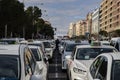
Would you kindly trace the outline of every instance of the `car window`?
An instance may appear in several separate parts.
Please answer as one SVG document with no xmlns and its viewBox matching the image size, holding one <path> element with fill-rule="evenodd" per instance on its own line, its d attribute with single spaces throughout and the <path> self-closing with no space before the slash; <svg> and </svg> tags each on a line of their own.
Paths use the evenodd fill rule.
<svg viewBox="0 0 120 80">
<path fill-rule="evenodd" d="M 41 61 L 41 56 L 39 51 L 37 50 L 39 49 L 31 48 L 31 50 L 33 54 L 34 55 L 36 60 L 39 61 Z"/>
<path fill-rule="evenodd" d="M 108 53 L 117 51 L 113 48 L 81 48 L 77 50 L 76 59 L 85 60 L 89 59 L 94 58 L 100 54 L 103 53 Z"/>
<path fill-rule="evenodd" d="M 35 68 L 35 59 L 34 59 L 32 54 L 31 53 L 27 48 L 25 51 L 25 66 L 26 70 L 25 68 L 26 74 L 29 73 L 33 73 Z"/>
<path fill-rule="evenodd" d="M 118 60 L 114 61 L 113 60 L 113 64 L 112 67 L 113 65 L 112 72 L 112 79 L 110 80 L 120 80 L 120 61 Z"/>
<path fill-rule="evenodd" d="M 98 71 L 95 78 L 98 79 L 102 80 L 106 80 L 107 72 L 108 61 L 107 58 L 104 57 L 100 66 L 99 67 Z"/>
<path fill-rule="evenodd" d="M 43 42 L 43 43 L 46 49 L 47 48 L 51 48 L 51 46 L 49 42 Z"/>
<path fill-rule="evenodd" d="M 96 72 L 99 67 L 100 63 L 101 65 L 101 59 L 103 58 L 99 57 L 93 62 L 93 63 L 90 67 L 90 73 L 93 79 L 94 77 L 95 79 L 95 76 Z"/>
<path fill-rule="evenodd" d="M 11 56 L 1 55 L 0 58 L 0 65 L 1 63 L 0 68 L 0 80 L 2 80 L 4 77 L 4 80 L 19 80 L 20 75 L 19 74 L 20 70 L 19 72 L 20 68 L 19 70 L 20 67 L 18 66 L 20 65 L 18 56 Z"/>
<path fill-rule="evenodd" d="M 77 44 L 67 44 L 66 47 L 65 51 L 66 50 L 68 52 L 72 52 L 74 48 Z"/>
</svg>

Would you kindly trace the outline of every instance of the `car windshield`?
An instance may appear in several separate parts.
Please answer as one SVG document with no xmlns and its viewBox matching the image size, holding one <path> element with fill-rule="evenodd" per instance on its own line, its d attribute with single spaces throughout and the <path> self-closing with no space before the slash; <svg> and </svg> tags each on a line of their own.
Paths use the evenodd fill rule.
<svg viewBox="0 0 120 80">
<path fill-rule="evenodd" d="M 39 51 L 37 50 L 39 49 L 31 48 L 31 50 L 33 54 L 34 55 L 36 60 L 39 61 L 41 61 L 41 56 Z"/>
<path fill-rule="evenodd" d="M 68 52 L 72 52 L 75 46 L 80 44 L 67 44 L 66 47 L 66 51 Z"/>
<path fill-rule="evenodd" d="M 0 68 L 0 80 L 19 80 L 19 69 L 20 71 L 19 66 L 19 60 L 17 56 L 7 56 L 1 55 L 0 58 L 0 65 L 1 63 Z"/>
<path fill-rule="evenodd" d="M 49 42 L 43 42 L 43 43 L 45 47 L 46 48 L 50 48 L 51 47 Z"/>
<path fill-rule="evenodd" d="M 119 61 L 117 60 L 118 61 L 113 61 L 112 74 L 112 79 L 110 80 L 120 80 L 120 59 Z"/>
<path fill-rule="evenodd" d="M 91 58 L 95 58 L 97 56 L 102 53 L 108 53 L 117 51 L 113 48 L 81 48 L 77 50 L 76 59 L 83 60 L 87 60 Z"/>
</svg>

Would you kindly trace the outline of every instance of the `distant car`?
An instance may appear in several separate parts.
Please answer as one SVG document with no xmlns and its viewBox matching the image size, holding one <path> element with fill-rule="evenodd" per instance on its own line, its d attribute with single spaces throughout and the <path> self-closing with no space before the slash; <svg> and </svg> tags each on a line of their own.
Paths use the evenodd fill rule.
<svg viewBox="0 0 120 80">
<path fill-rule="evenodd" d="M 40 47 L 36 46 L 29 46 L 30 49 L 35 57 L 36 61 L 38 64 L 40 69 L 40 73 L 43 78 L 43 80 L 47 80 L 47 76 L 48 68 L 48 62 L 45 61 L 48 61 L 44 59 L 46 59 L 41 50 Z"/>
<path fill-rule="evenodd" d="M 43 46 L 44 44 L 46 54 L 48 58 L 48 59 L 52 59 L 53 55 L 53 48 L 51 47 L 51 43 L 48 41 L 43 41 Z"/>
<path fill-rule="evenodd" d="M 106 45 L 110 46 L 110 42 L 108 41 L 100 41 L 101 45 Z"/>
<path fill-rule="evenodd" d="M 87 72 L 87 71 L 89 67 L 93 61 L 94 58 L 100 54 L 104 53 L 117 52 L 118 52 L 114 47 L 110 46 L 100 46 L 96 45 L 98 46 L 95 46 L 91 45 L 93 46 L 89 45 L 78 45 L 80 46 L 76 46 L 76 47 L 71 55 L 72 56 L 66 56 L 67 62 L 67 69 L 68 75 L 70 80 L 86 80 Z"/>
<path fill-rule="evenodd" d="M 93 62 L 90 67 L 88 71 L 88 75 L 87 78 L 86 76 L 87 80 L 120 80 L 120 53 L 111 53 L 109 54 L 102 54 L 98 56 L 97 57 Z"/>
<path fill-rule="evenodd" d="M 0 80 L 43 80 L 41 75 L 39 74 L 40 72 L 40 68 L 38 64 L 37 64 L 35 59 L 33 55 L 27 45 L 20 44 L 22 45 L 0 45 L 0 63 L 3 65 L 0 65 Z"/>
</svg>

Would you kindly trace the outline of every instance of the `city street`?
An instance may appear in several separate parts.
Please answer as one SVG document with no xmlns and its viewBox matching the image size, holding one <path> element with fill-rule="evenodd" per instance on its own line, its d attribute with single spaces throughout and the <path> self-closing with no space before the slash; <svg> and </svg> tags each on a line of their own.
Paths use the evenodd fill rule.
<svg viewBox="0 0 120 80">
<path fill-rule="evenodd" d="M 52 61 L 50 62 L 48 74 L 48 80 L 68 80 L 67 77 L 67 75 L 65 71 L 62 71 L 61 66 L 61 55 L 60 55 L 58 50 L 55 50 L 54 52 Z"/>
</svg>

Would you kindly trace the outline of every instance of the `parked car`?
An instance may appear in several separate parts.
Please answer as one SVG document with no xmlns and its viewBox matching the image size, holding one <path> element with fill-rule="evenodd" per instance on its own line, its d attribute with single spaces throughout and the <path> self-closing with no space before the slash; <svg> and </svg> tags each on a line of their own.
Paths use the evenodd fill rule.
<svg viewBox="0 0 120 80">
<path fill-rule="evenodd" d="M 91 45 L 93 46 L 89 45 L 79 45 L 81 46 L 76 46 L 76 47 L 71 55 L 72 56 L 66 56 L 67 60 L 67 69 L 68 75 L 70 80 L 86 80 L 87 71 L 90 65 L 93 61 L 94 58 L 100 54 L 104 53 L 117 52 L 118 52 L 114 47 L 110 46 L 100 46 L 96 45 L 98 46 Z"/>
<path fill-rule="evenodd" d="M 90 67 L 88 71 L 88 73 L 87 80 L 120 80 L 120 53 L 111 53 L 109 54 L 102 54 L 98 56 L 97 57 L 93 62 Z"/>
<path fill-rule="evenodd" d="M 38 64 L 37 64 L 35 59 L 33 55 L 27 45 L 22 44 L 20 45 L 0 45 L 0 63 L 3 65 L 0 65 L 0 80 L 43 80 L 43 79 L 40 73 L 40 68 Z"/>
<path fill-rule="evenodd" d="M 47 76 L 48 68 L 48 62 L 46 58 L 43 54 L 40 47 L 36 46 L 29 46 L 30 49 L 35 57 L 36 60 L 38 64 L 40 69 L 40 73 L 43 78 L 43 80 L 47 80 Z"/>
<path fill-rule="evenodd" d="M 52 59 L 53 55 L 53 47 L 52 49 L 51 45 L 49 41 L 43 41 L 43 46 L 44 44 L 46 54 L 48 58 L 48 59 Z"/>
</svg>

